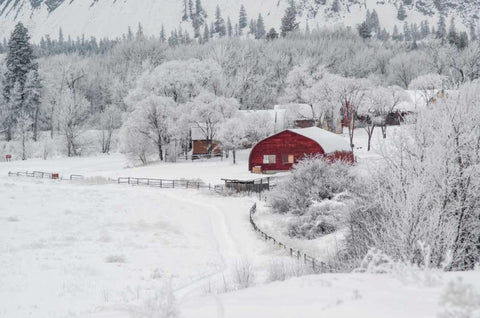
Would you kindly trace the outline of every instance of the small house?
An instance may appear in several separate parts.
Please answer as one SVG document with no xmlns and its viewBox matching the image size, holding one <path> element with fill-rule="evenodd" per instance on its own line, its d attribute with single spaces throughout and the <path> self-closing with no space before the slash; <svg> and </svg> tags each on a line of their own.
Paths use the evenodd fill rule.
<svg viewBox="0 0 480 318">
<path fill-rule="evenodd" d="M 295 163 L 308 156 L 322 156 L 333 161 L 342 160 L 354 164 L 354 155 L 348 140 L 341 136 L 316 127 L 299 129 L 288 129 L 273 135 L 261 141 L 254 146 L 250 154 L 249 161 L 249 171 L 257 173 L 272 173 L 282 171 L 290 170 Z"/>
</svg>

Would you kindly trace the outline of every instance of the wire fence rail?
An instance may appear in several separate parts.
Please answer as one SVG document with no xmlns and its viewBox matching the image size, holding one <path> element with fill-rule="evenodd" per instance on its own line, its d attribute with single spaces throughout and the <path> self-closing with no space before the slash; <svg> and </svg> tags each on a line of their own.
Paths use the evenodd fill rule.
<svg viewBox="0 0 480 318">
<path fill-rule="evenodd" d="M 325 263 L 317 260 L 313 257 L 297 249 L 288 246 L 279 240 L 268 234 L 262 230 L 257 225 L 254 220 L 254 215 L 257 211 L 257 204 L 255 203 L 250 210 L 250 222 L 254 230 L 266 241 L 272 241 L 273 245 L 284 249 L 288 251 L 291 257 L 295 258 L 300 261 L 303 261 L 307 265 L 311 266 L 314 272 L 329 272 L 330 270 L 329 266 Z"/>
<path fill-rule="evenodd" d="M 8 176 L 26 177 L 46 179 L 62 180 L 64 176 L 60 176 L 58 173 L 54 173 L 39 171 L 32 171 L 34 172 L 24 171 L 14 172 L 8 171 Z"/>
<path fill-rule="evenodd" d="M 110 182 L 119 184 L 140 185 L 160 188 L 181 189 L 194 189 L 199 190 L 206 189 L 210 191 L 223 192 L 225 187 L 222 185 L 217 185 L 207 184 L 200 180 L 172 179 L 145 178 L 129 177 L 120 177 L 116 179 L 109 179 Z M 9 171 L 8 176 L 39 178 L 42 179 L 50 179 L 62 181 L 68 180 L 73 181 L 84 180 L 88 179 L 84 176 L 79 174 L 73 174 L 65 176 L 56 173 L 37 171 L 30 172 L 28 171 L 23 171 L 13 172 Z"/>
</svg>

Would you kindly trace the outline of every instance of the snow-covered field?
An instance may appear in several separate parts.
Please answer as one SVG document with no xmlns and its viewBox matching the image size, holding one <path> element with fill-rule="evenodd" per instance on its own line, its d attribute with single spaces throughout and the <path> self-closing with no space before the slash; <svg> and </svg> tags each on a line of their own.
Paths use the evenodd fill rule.
<svg viewBox="0 0 480 318">
<path fill-rule="evenodd" d="M 76 317 L 95 318 L 158 317 L 148 304 L 163 290 L 166 283 L 171 282 L 181 317 L 370 317 L 411 317 L 432 318 L 442 311 L 442 295 L 449 281 L 461 276 L 480 293 L 480 273 L 414 273 L 411 277 L 395 274 L 330 274 L 287 279 L 283 282 L 268 282 L 272 264 L 283 262 L 294 264 L 285 253 L 259 238 L 249 225 L 248 212 L 256 197 L 225 197 L 206 191 L 164 189 L 112 184 L 99 184 L 7 177 L 8 171 L 34 170 L 108 177 L 128 176 L 162 178 L 199 178 L 208 183 L 220 183 L 222 177 L 237 178 L 252 177 L 247 171 L 248 150 L 239 154 L 239 165 L 232 165 L 231 159 L 163 164 L 153 164 L 146 167 L 132 168 L 121 154 L 82 158 L 0 162 L 0 318 L 46 317 L 53 318 Z M 235 274 L 241 264 L 247 264 L 255 274 L 254 287 L 236 291 Z M 366 152 L 365 133 L 358 129 L 356 142 L 360 165 L 372 163 L 380 155 Z M 378 150 L 383 141 L 377 134 L 373 139 Z M 433 276 L 434 280 L 424 279 L 425 275 Z"/>
</svg>

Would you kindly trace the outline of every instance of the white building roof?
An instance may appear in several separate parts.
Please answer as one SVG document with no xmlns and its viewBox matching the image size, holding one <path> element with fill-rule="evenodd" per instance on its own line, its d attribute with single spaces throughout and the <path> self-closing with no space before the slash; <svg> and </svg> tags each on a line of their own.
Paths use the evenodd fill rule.
<svg viewBox="0 0 480 318">
<path fill-rule="evenodd" d="M 341 152 L 345 151 L 350 152 L 351 150 L 350 144 L 348 140 L 341 136 L 336 134 L 317 127 L 308 127 L 310 128 L 296 129 L 289 129 L 289 131 L 293 132 L 315 141 L 320 145 L 327 154 L 337 152 L 337 151 Z"/>
<path fill-rule="evenodd" d="M 309 120 L 313 119 L 313 115 L 311 107 L 308 104 L 292 103 L 290 104 L 275 105 L 274 108 L 276 110 L 285 110 L 286 112 L 287 119 L 291 121 L 300 120 L 306 119 Z"/>
<path fill-rule="evenodd" d="M 193 141 L 197 141 L 206 140 L 205 134 L 203 132 L 201 128 L 197 126 L 193 126 L 191 129 L 191 137 Z M 206 126 L 204 125 L 203 125 L 201 126 Z"/>
</svg>

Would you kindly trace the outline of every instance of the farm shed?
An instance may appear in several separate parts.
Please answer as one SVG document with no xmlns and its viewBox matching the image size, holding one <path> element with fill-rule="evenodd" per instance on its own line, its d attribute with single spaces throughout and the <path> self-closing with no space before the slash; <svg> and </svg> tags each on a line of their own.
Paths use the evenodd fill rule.
<svg viewBox="0 0 480 318">
<path fill-rule="evenodd" d="M 252 149 L 249 159 L 249 170 L 253 172 L 272 173 L 280 171 L 290 170 L 294 164 L 306 156 L 322 155 L 331 160 L 344 160 L 351 163 L 354 163 L 354 156 L 348 141 L 341 136 L 316 127 L 299 129 L 289 129 L 269 137 L 261 141 Z"/>
<path fill-rule="evenodd" d="M 219 142 L 215 140 L 211 141 L 211 149 L 212 149 L 210 154 L 208 153 L 209 143 L 206 138 L 202 130 L 203 127 L 191 127 L 192 151 L 192 159 L 197 159 L 209 156 L 209 155 L 214 156 L 223 156 L 223 151 L 220 146 Z"/>
</svg>

